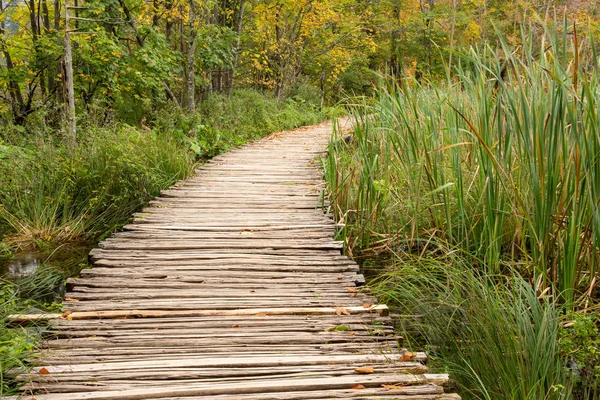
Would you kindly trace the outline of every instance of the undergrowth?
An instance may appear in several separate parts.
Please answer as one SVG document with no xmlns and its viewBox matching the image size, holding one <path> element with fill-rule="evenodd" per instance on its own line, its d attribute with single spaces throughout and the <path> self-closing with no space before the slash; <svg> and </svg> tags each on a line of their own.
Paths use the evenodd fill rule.
<svg viewBox="0 0 600 400">
<path fill-rule="evenodd" d="M 357 123 L 350 143 L 334 136 L 325 166 L 335 217 L 347 227 L 342 231 L 350 254 L 361 259 L 393 259 L 395 266 L 380 271 L 375 286 L 395 305 L 424 316 L 418 333 L 423 340 L 440 348 L 442 359 L 460 383 L 465 398 L 530 400 L 537 399 L 597 398 L 600 393 L 600 364 L 596 352 L 589 349 L 598 344 L 598 267 L 600 260 L 600 131 L 600 80 L 595 43 L 566 24 L 523 34 L 522 46 L 514 49 L 499 36 L 497 47 L 474 48 L 462 55 L 446 81 L 432 85 L 407 77 L 395 82 L 382 82 L 375 101 L 357 100 L 349 106 Z"/>
<path fill-rule="evenodd" d="M 61 302 L 64 295 L 64 283 L 67 278 L 77 276 L 82 268 L 88 267 L 87 258 L 88 248 L 75 247 L 77 248 L 62 248 L 40 261 L 40 265 L 33 274 L 18 280 L 0 279 L 0 396 L 15 393 L 21 383 L 17 379 L 18 373 L 28 370 L 31 362 L 37 353 L 39 341 L 47 327 L 44 323 L 33 323 L 25 325 L 15 325 L 8 316 L 15 314 L 33 314 L 62 312 Z"/>
</svg>

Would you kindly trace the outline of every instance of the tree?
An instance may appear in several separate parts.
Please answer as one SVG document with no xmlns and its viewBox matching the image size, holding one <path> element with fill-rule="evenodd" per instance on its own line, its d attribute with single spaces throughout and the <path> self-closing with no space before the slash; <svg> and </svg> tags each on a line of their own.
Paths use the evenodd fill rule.
<svg viewBox="0 0 600 400">
<path fill-rule="evenodd" d="M 76 141 L 76 115 L 75 100 L 73 76 L 72 51 L 70 25 L 70 7 L 67 0 L 65 2 L 65 22 L 64 45 L 64 69 L 65 77 L 66 99 L 66 114 L 68 135 L 67 140 L 72 147 Z"/>
</svg>

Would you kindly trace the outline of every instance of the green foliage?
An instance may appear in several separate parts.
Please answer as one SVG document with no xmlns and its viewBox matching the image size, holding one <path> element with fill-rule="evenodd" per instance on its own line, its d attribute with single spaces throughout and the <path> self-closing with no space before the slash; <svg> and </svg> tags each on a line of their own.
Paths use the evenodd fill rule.
<svg viewBox="0 0 600 400">
<path fill-rule="evenodd" d="M 30 329 L 22 327 L 12 328 L 7 328 L 7 322 L 5 317 L 15 309 L 9 306 L 14 300 L 14 292 L 9 286 L 2 286 L 0 289 L 0 395 L 4 395 L 11 394 L 15 389 L 15 383 L 13 377 L 9 371 L 19 368 L 27 369 L 27 360 L 35 350 L 39 337 L 39 333 L 34 329 Z"/>
<path fill-rule="evenodd" d="M 237 146 L 270 133 L 294 128 L 299 126 L 317 123 L 325 118 L 325 114 L 299 96 L 295 99 L 287 99 L 280 105 L 275 98 L 253 90 L 245 89 L 235 91 L 231 96 L 221 95 L 214 95 L 200 105 L 200 117 L 201 123 L 198 127 L 197 146 L 205 156 L 213 156 L 233 147 Z"/>
<path fill-rule="evenodd" d="M 560 309 L 547 298 L 539 299 L 535 289 L 517 273 L 506 277 L 478 273 L 470 268 L 468 263 L 456 256 L 450 256 L 445 259 L 425 257 L 406 257 L 398 264 L 385 270 L 371 284 L 374 291 L 384 301 L 397 306 L 402 314 L 419 315 L 417 322 L 410 327 L 412 336 L 422 336 L 430 347 L 437 349 L 437 356 L 442 357 L 450 374 L 458 382 L 461 394 L 466 399 L 507 400 L 548 400 L 571 399 L 572 384 L 560 356 L 558 341 L 560 325 Z"/>
<path fill-rule="evenodd" d="M 17 281 L 10 281 L 0 278 L 0 395 L 4 395 L 15 391 L 20 383 L 14 379 L 19 371 L 27 370 L 30 362 L 36 353 L 39 340 L 46 327 L 40 324 L 23 326 L 11 325 L 7 318 L 10 314 L 27 313 L 36 314 L 44 312 L 55 313 L 61 312 L 62 308 L 59 303 L 64 295 L 64 285 L 67 278 L 77 276 L 82 268 L 87 267 L 87 258 L 88 248 L 62 248 L 47 255 L 37 254 L 44 259 L 33 274 Z"/>
<path fill-rule="evenodd" d="M 33 151 L 14 147 L 11 154 L 2 163 L 0 202 L 4 205 L 0 210 L 0 221 L 15 232 L 11 240 L 18 245 L 35 243 L 38 247 L 45 242 L 92 239 L 112 230 L 127 220 L 131 214 L 161 190 L 191 172 L 193 158 L 182 141 L 159 132 L 143 131 L 125 125 L 111 129 L 90 129 L 74 150 L 44 142 Z"/>
<path fill-rule="evenodd" d="M 328 168 L 339 219 L 356 224 L 347 232 L 352 249 L 370 248 L 377 232 L 380 252 L 401 248 L 417 252 L 425 242 L 431 249 L 445 242 L 469 255 L 474 266 L 499 274 L 506 265 L 518 265 L 522 272 L 555 287 L 565 303 L 572 304 L 579 297 L 594 294 L 600 243 L 600 211 L 597 207 L 600 147 L 597 70 L 583 70 L 585 50 L 576 47 L 573 41 L 555 30 L 547 32 L 543 58 L 535 59 L 533 44 L 517 54 L 505 45 L 501 55 L 489 48 L 475 50 L 463 58 L 457 72 L 458 84 L 452 79 L 433 88 L 408 79 L 399 86 L 393 84 L 381 89 L 377 103 L 355 105 L 353 110 L 358 122 L 353 141 L 344 155 L 342 146 L 336 146 L 328 161 L 337 168 Z M 506 76 L 506 68 L 515 72 Z"/>
<path fill-rule="evenodd" d="M 559 333 L 559 344 L 562 357 L 568 360 L 567 367 L 573 377 L 574 383 L 574 392 L 578 394 L 581 399 L 592 399 L 594 395 L 600 396 L 600 332 L 598 327 L 600 323 L 600 319 L 597 314 L 587 314 L 575 313 L 569 316 L 569 322 L 565 324 Z"/>
<path fill-rule="evenodd" d="M 498 36 L 499 48 L 481 47 L 455 57 L 456 67 L 445 82 L 432 86 L 407 76 L 399 82 L 382 83 L 376 101 L 357 100 L 349 107 L 357 122 L 352 140 L 347 144 L 335 136 L 325 167 L 336 218 L 346 224 L 342 234 L 352 255 L 400 260 L 401 268 L 384 272 L 379 290 L 401 307 L 415 306 L 410 312 L 426 316 L 419 333 L 435 346 L 446 346 L 441 358 L 475 398 L 518 399 L 569 398 L 571 391 L 580 398 L 598 396 L 595 352 L 586 349 L 597 344 L 593 324 L 576 323 L 575 331 L 561 330 L 561 316 L 589 308 L 597 322 L 597 291 L 600 238 L 599 180 L 600 136 L 598 132 L 599 77 L 594 42 L 570 34 L 567 23 L 523 36 L 524 47 L 514 48 Z M 565 369 L 570 364 L 581 371 L 578 379 Z"/>
<path fill-rule="evenodd" d="M 197 56 L 196 60 L 199 71 L 208 71 L 223 67 L 230 68 L 234 61 L 235 53 L 234 46 L 237 36 L 229 27 L 221 27 L 214 25 L 205 25 L 199 33 L 199 41 L 196 52 Z"/>
<path fill-rule="evenodd" d="M 367 64 L 368 60 L 356 60 L 340 77 L 339 84 L 340 88 L 343 92 L 353 96 L 364 94 L 368 96 L 374 95 L 373 91 L 376 81 L 376 75 L 373 70 L 369 69 Z"/>
<path fill-rule="evenodd" d="M 321 111 L 299 96 L 279 104 L 273 97 L 251 90 L 238 90 L 230 96 L 216 94 L 201 104 L 197 115 L 187 116 L 177 107 L 166 107 L 155 114 L 154 118 L 140 129 L 122 123 L 113 127 L 97 127 L 97 119 L 94 115 L 83 121 L 78 144 L 72 150 L 49 136 L 24 138 L 10 130 L 3 133 L 6 142 L 13 141 L 12 145 L 0 143 L 0 231 L 7 235 L 1 248 L 3 254 L 9 255 L 11 249 L 22 247 L 42 247 L 73 240 L 95 240 L 123 224 L 130 216 L 161 190 L 190 174 L 197 159 L 205 159 L 270 133 L 324 120 L 326 111 Z M 195 138 L 187 135 L 193 125 L 197 126 Z"/>
</svg>

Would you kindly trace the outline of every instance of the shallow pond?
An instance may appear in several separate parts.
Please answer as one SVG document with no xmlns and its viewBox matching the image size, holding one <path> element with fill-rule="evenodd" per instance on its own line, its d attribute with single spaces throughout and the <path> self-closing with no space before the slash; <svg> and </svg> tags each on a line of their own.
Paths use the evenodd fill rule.
<svg viewBox="0 0 600 400">
<path fill-rule="evenodd" d="M 88 256 L 91 246 L 87 245 L 79 246 L 68 246 L 64 245 L 51 251 L 24 252 L 18 254 L 12 259 L 0 265 L 0 285 L 12 285 L 18 287 L 19 297 L 26 299 L 30 299 L 45 303 L 60 302 L 65 294 L 64 282 L 67 278 L 79 275 L 80 271 L 88 266 Z"/>
<path fill-rule="evenodd" d="M 34 274 L 43 263 L 45 258 L 41 257 L 37 254 L 33 253 L 27 253 L 11 260 L 0 268 L 0 276 L 1 276 L 10 281 L 15 281 Z"/>
</svg>

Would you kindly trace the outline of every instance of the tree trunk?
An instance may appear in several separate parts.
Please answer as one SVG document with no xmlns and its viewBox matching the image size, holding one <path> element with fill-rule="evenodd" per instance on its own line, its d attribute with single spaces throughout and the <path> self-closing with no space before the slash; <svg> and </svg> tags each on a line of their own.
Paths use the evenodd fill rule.
<svg viewBox="0 0 600 400">
<path fill-rule="evenodd" d="M 28 6 L 30 14 L 30 20 L 32 36 L 34 47 L 36 43 L 38 38 L 38 32 L 39 34 L 38 27 L 36 11 L 35 0 L 30 0 Z"/>
<path fill-rule="evenodd" d="M 173 2 L 172 0 L 169 0 L 165 1 L 165 6 L 166 10 L 168 10 L 166 19 L 165 28 L 165 35 L 167 39 L 168 42 L 172 34 L 173 27 L 173 23 L 172 19 L 171 12 L 173 6 Z"/>
<path fill-rule="evenodd" d="M 24 124 L 23 110 L 25 106 L 24 99 L 18 82 L 15 78 L 13 73 L 14 71 L 14 65 L 9 51 L 5 42 L 5 22 L 3 19 L 0 23 L 0 47 L 4 56 L 6 66 L 8 73 L 8 89 L 11 100 L 11 108 L 15 124 L 20 125 Z M 4 14 L 3 2 L 0 1 L 0 15 Z"/>
<path fill-rule="evenodd" d="M 448 68 L 450 71 L 452 68 L 453 54 L 454 48 L 455 30 L 456 26 L 457 8 L 457 0 L 452 0 L 452 20 L 451 24 L 450 43 L 450 50 Z"/>
<path fill-rule="evenodd" d="M 64 64 L 66 96 L 67 103 L 66 104 L 67 132 L 67 141 L 70 146 L 74 146 L 76 142 L 76 118 L 74 92 L 73 74 L 72 57 L 72 49 L 69 28 L 69 12 L 68 3 L 65 1 L 65 26 L 64 49 Z"/>
<path fill-rule="evenodd" d="M 235 83 L 235 76 L 237 68 L 239 62 L 239 58 L 241 39 L 241 34 L 243 27 L 243 20 L 245 8 L 245 0 L 240 0 L 239 10 L 237 22 L 236 27 L 236 42 L 232 67 L 228 84 L 227 90 L 228 94 L 231 94 Z"/>
<path fill-rule="evenodd" d="M 326 76 L 325 72 L 322 72 L 320 76 L 320 86 L 321 92 L 320 109 L 323 109 L 325 98 L 325 94 L 326 84 L 325 86 L 326 80 Z"/>
<path fill-rule="evenodd" d="M 48 33 L 50 29 L 50 15 L 47 0 L 41 0 L 42 4 L 43 20 L 45 33 Z"/>
<path fill-rule="evenodd" d="M 155 27 L 157 27 L 159 22 L 159 7 L 158 0 L 153 0 L 152 22 L 152 26 Z"/>
<path fill-rule="evenodd" d="M 188 25 L 189 31 L 189 35 L 187 52 L 186 81 L 186 105 L 188 114 L 192 115 L 195 111 L 195 61 L 196 39 L 196 30 L 195 25 L 196 13 L 194 0 L 189 0 L 189 21 Z M 193 125 L 191 134 L 195 134 L 195 125 Z"/>
</svg>

